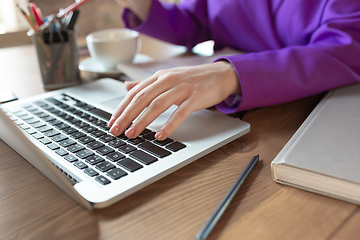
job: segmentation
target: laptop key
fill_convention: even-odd
[[[158,157],[162,158],[167,156],[171,154],[171,152],[160,147],[150,142],[144,142],[139,145],[139,149],[140,148],[149,152],[157,156]]]
[[[67,120],[70,124],[74,124],[81,121],[80,120],[80,119],[73,117],[75,118],[70,119],[72,120]]]
[[[53,129],[51,128],[53,127],[46,125],[44,126],[38,128],[37,127],[38,131],[43,132],[45,132]]]
[[[139,137],[136,138],[127,140],[129,141],[127,142],[133,143],[131,144],[137,145],[145,141],[143,138]]]
[[[64,140],[68,138],[66,135],[60,134],[58,135],[57,135],[51,138],[54,142],[59,142]]]
[[[79,139],[79,140],[81,143],[86,144],[90,142],[94,141],[94,138],[87,136],[85,136]]]
[[[125,145],[125,142],[119,139],[115,139],[111,141],[108,143],[108,144],[113,147],[116,148],[121,147],[119,146]]]
[[[91,168],[86,168],[84,171],[85,173],[91,177],[98,176],[99,174],[97,171]]]
[[[24,130],[26,130],[30,129],[30,126],[25,124],[23,124],[19,125],[20,128]],[[36,130],[35,129],[35,131],[36,131]]]
[[[59,145],[63,147],[68,147],[77,143],[77,142],[72,139],[66,139],[60,142],[58,142]]]
[[[106,157],[110,160],[114,162],[115,162],[125,157],[124,155],[118,152],[112,152],[106,155]]]
[[[54,120],[48,122],[50,123],[50,124],[54,126],[61,124],[62,124],[62,121],[61,121],[57,119]]]
[[[110,120],[111,116],[111,114],[107,112],[100,109],[95,108],[95,109],[90,110],[90,112],[94,114],[107,120]]]
[[[118,165],[122,167],[131,172],[133,172],[139,169],[143,168],[144,167],[140,164],[136,162],[129,158],[126,158],[118,162]]]
[[[105,162],[102,162],[97,165],[96,164],[96,168],[102,172],[106,172],[111,169],[116,167],[114,166],[116,165],[114,165],[111,163],[107,161],[103,161]]]
[[[82,169],[84,169],[88,167],[86,164],[80,161],[76,161],[75,163],[74,161],[74,164],[77,168]]]
[[[140,136],[142,136],[152,132],[152,131],[146,128],[140,133]]]
[[[80,151],[76,153],[76,157],[77,156],[82,159],[84,159],[92,155],[94,155],[94,152],[90,150],[86,149],[81,151]]]
[[[70,162],[73,162],[78,160],[75,156],[68,154],[70,155],[67,155],[63,158],[66,160]]]
[[[73,153],[77,152],[86,148],[80,144],[77,144],[75,145],[70,146],[66,149],[69,151]]]
[[[83,130],[89,133],[93,131],[97,130],[97,128],[89,125],[89,126],[83,128]]]
[[[74,124],[74,125],[80,128],[84,128],[90,126],[89,124],[83,121],[80,121]]]
[[[34,129],[30,128],[31,129],[27,129],[26,132],[31,135],[36,133],[38,132]]]
[[[115,138],[115,137],[111,135],[107,134],[102,136],[98,139],[101,141],[106,143],[111,141],[116,139]]]
[[[122,146],[118,149],[124,153],[128,154],[129,153],[137,149],[133,146],[127,144]]]
[[[174,141],[173,139],[169,138],[166,139],[161,141],[155,140],[154,143],[161,146],[164,146]]]
[[[51,116],[49,116],[42,119],[47,122],[48,122],[56,120],[57,119]]]
[[[91,132],[91,135],[98,138],[106,134],[104,131],[98,130],[94,130],[96,131]]]
[[[67,155],[68,153],[65,149],[59,148],[61,149],[58,149],[55,151],[58,155],[63,156]]]
[[[117,136],[119,138],[123,140],[128,140],[129,139],[123,132],[121,135]]]
[[[23,121],[28,120],[33,118],[33,116],[29,114],[25,114],[27,115],[24,115],[20,117],[19,118],[23,120]]]
[[[130,154],[130,156],[139,161],[147,165],[148,165],[158,160],[154,157],[149,154],[146,153],[140,150],[136,150]]]
[[[97,181],[101,184],[104,185],[106,185],[111,183],[112,182],[105,177],[100,175],[101,176],[98,176],[94,179]]]
[[[110,148],[112,147],[105,146],[100,148],[99,148],[95,151],[98,153],[102,155],[104,155],[108,154],[115,151],[113,150],[115,149]]]
[[[94,106],[87,104],[81,106],[79,107],[85,110],[85,111],[89,111],[95,108]]]
[[[58,145],[54,143],[51,143],[46,146],[52,150],[55,150],[59,148],[59,146]]]
[[[39,139],[43,138],[43,135],[39,133],[36,133],[32,135],[35,139]]]
[[[98,141],[93,141],[89,143],[86,145],[86,146],[93,150],[94,150],[101,147],[105,146],[104,144]]]
[[[77,132],[79,131],[69,134],[72,135],[70,136],[76,139],[86,136],[85,133],[81,132]]]
[[[104,124],[100,125],[99,126],[99,127],[107,132],[111,129],[107,126],[107,123]]]
[[[38,100],[33,102],[36,106],[37,105],[41,107],[44,107],[48,105],[48,104],[42,101],[42,100]]]
[[[93,122],[96,126],[100,126],[106,124],[106,122],[100,119],[96,120],[98,121]]]
[[[153,132],[151,132],[144,134],[143,137],[144,138],[147,140],[151,141],[155,139],[155,134],[157,133]]]
[[[88,120],[88,121],[93,123],[99,120],[98,118],[90,115],[90,116],[84,119]]]
[[[42,144],[46,145],[52,143],[52,141],[47,138],[43,138],[39,140]]]
[[[103,158],[97,155],[93,155],[87,158],[86,159],[85,161],[90,164],[93,165],[95,165],[101,162],[105,161]]]
[[[87,105],[86,104],[86,103],[79,100],[75,100],[78,102],[75,104],[75,106],[80,107]]]
[[[50,130],[48,131],[47,131],[43,134],[46,135],[48,137],[52,137],[61,133],[56,130]]]
[[[62,130],[64,133],[70,134],[78,131],[76,130],[78,129],[76,129],[72,127],[68,127],[70,128],[66,128]]]
[[[127,174],[126,172],[118,168],[115,168],[107,172],[107,175],[113,179],[116,180],[120,179],[122,177],[126,176]]]
[[[59,117],[61,117],[67,115],[66,112],[62,111],[57,111],[52,114],[54,114],[58,116]]]
[[[33,117],[25,120],[23,121],[27,122],[25,123],[32,124],[40,121],[34,117]]]
[[[174,152],[178,152],[177,151],[182,149],[186,147],[186,145],[179,142],[176,142],[176,141],[166,146],[166,148]]]
[[[38,117],[43,119],[49,117],[50,115],[49,114],[44,112],[44,113],[39,114]]]
[[[74,119],[74,117],[70,115],[66,114],[67,115],[62,116],[62,120],[63,119],[66,121],[72,121],[70,120]]]
[[[56,99],[52,97],[51,97],[44,99],[51,103],[55,105],[59,105],[63,103],[61,102]]]

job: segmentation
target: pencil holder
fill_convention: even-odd
[[[35,45],[41,74],[44,87],[45,90],[52,90],[71,86],[80,84],[81,82],[80,74],[78,66],[78,55],[76,39],[76,32],[72,30],[65,31],[41,33],[36,34],[32,31],[28,31],[28,35],[32,37],[33,44]]]

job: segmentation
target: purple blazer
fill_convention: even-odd
[[[154,0],[146,20],[142,22],[128,9],[124,10],[122,17],[126,27],[165,41],[186,46],[190,49],[199,43],[208,40],[214,40],[215,44],[214,48],[219,49],[225,46],[247,52],[247,54],[225,57],[236,69],[242,90],[242,100],[234,104],[228,104],[234,96],[215,106],[224,113],[231,113],[257,107],[263,107],[282,103],[317,94],[339,86],[360,82],[360,0],[183,0],[177,5],[162,3]]]

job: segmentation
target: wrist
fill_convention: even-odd
[[[227,87],[227,94],[228,96],[236,94],[242,94],[241,86],[239,80],[237,73],[235,69],[231,63],[225,60],[222,60],[214,63],[221,65],[223,76],[222,78],[226,87]]]

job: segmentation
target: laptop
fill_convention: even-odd
[[[54,91],[9,103],[0,106],[0,137],[5,142],[74,199],[87,209],[102,208],[107,207],[154,182],[249,132],[250,124],[238,119],[235,119],[220,113],[204,109],[193,113],[184,122],[168,139],[160,142],[154,138],[154,134],[165,122],[176,108],[172,107],[161,115],[145,129],[137,139],[129,139],[123,134],[116,137],[109,134],[107,124],[110,116],[127,92],[122,82],[107,78],[85,84]]]

